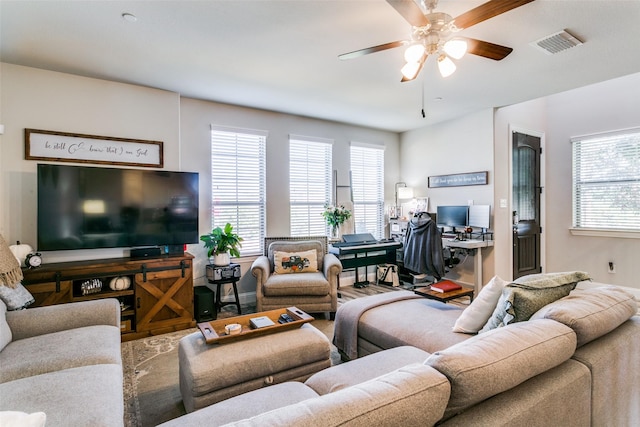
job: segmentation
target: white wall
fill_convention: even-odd
[[[569,229],[572,223],[572,165],[570,137],[612,131],[640,126],[640,73],[501,109],[496,114],[496,178],[499,185],[496,189],[496,199],[510,197],[509,172],[509,128],[517,126],[544,132],[545,148],[543,152],[545,213],[543,222],[545,262],[544,271],[582,270],[588,272],[595,281],[636,288],[640,288],[640,239],[576,236],[570,234]],[[510,261],[510,222],[510,208],[500,220],[502,234],[497,236],[500,246],[496,246],[497,259]],[[496,262],[496,274],[507,276],[509,264]],[[615,261],[617,273],[611,275],[607,271],[608,261]]]
[[[24,128],[31,128],[65,132],[164,141],[164,169],[200,172],[200,234],[210,231],[210,128],[211,124],[267,130],[269,134],[267,142],[267,233],[272,236],[289,234],[288,169],[288,137],[289,133],[334,139],[333,158],[340,185],[348,183],[350,140],[385,146],[385,192],[389,201],[393,200],[393,185],[398,175],[399,134],[315,119],[191,99],[182,99],[179,94],[155,89],[88,78],[2,63],[0,67],[0,111],[5,130],[0,147],[0,231],[8,242],[18,240],[36,246],[36,161],[24,160]],[[103,249],[87,251],[64,251],[43,253],[43,262],[52,262],[127,256],[127,251],[120,249]],[[203,247],[196,243],[187,249],[196,256],[195,269],[196,284],[203,283],[205,259]],[[243,276],[240,292],[253,292],[256,284],[248,271],[251,259],[243,260]]]
[[[420,129],[403,133],[401,139],[400,162],[401,166],[401,180],[414,189],[414,197],[429,197],[428,212],[435,212],[438,205],[467,205],[469,200],[478,205],[485,204],[493,205],[494,180],[493,167],[493,110],[489,109],[470,114],[461,118]],[[438,188],[428,188],[428,176],[475,172],[488,171],[488,185]],[[460,264],[449,272],[446,277],[470,284],[474,282],[473,258],[469,256],[464,263]],[[494,274],[493,248],[483,249],[483,283],[487,282]]]

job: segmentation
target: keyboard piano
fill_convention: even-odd
[[[329,247],[329,253],[332,253],[338,257],[343,265],[343,269],[356,269],[356,280],[355,287],[361,287],[369,285],[367,278],[367,266],[387,263],[396,264],[396,250],[402,247],[402,243],[391,239],[385,239],[381,240],[372,240],[332,243]],[[360,281],[358,275],[358,267],[365,267],[365,280]]]

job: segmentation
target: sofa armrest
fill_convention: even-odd
[[[251,267],[251,271],[252,275],[256,278],[256,297],[261,297],[263,293],[263,286],[267,281],[271,273],[271,266],[268,257],[263,255],[256,258]]]
[[[323,271],[325,278],[330,282],[331,294],[337,291],[338,285],[338,278],[342,270],[342,265],[338,258],[333,254],[325,254],[324,258],[323,267]]]
[[[13,340],[17,340],[81,327],[96,325],[111,325],[120,329],[121,313],[119,302],[114,298],[102,299],[32,308],[25,310],[7,312],[6,318],[13,336]]]

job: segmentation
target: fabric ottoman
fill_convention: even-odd
[[[304,381],[313,374],[331,365],[330,353],[331,349],[329,340],[325,335],[310,324],[303,324],[301,328],[228,343],[207,345],[201,333],[197,332],[183,337],[179,343],[179,380],[181,393],[186,411],[190,412],[243,393],[270,385],[287,381]]]

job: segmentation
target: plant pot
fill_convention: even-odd
[[[214,254],[214,255],[212,259],[212,264],[216,266],[228,266],[230,263],[230,256],[228,252],[224,252],[226,253]]]

